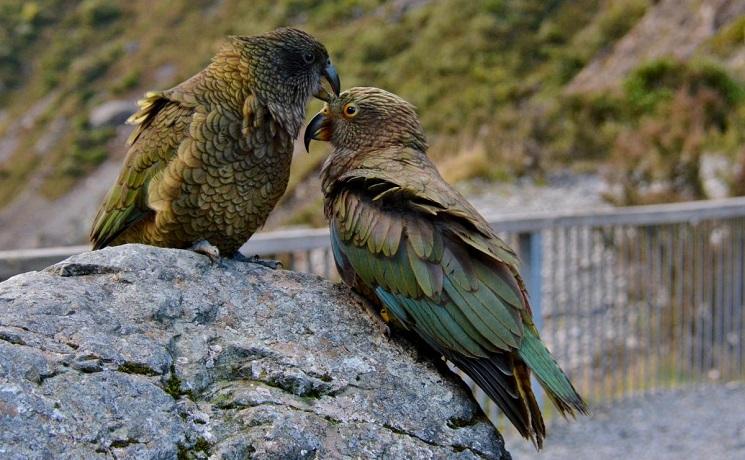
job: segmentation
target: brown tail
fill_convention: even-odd
[[[461,356],[446,356],[450,361],[472,379],[478,386],[500,409],[523,437],[532,441],[538,449],[542,447],[546,432],[544,422],[537,402],[531,388],[529,370],[521,361],[509,353],[498,353],[489,358],[468,358]]]

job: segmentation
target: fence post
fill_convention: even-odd
[[[539,230],[531,232],[522,232],[518,234],[518,250],[521,263],[521,273],[525,281],[528,293],[535,326],[540,331],[543,325],[542,298],[542,279],[543,249],[542,232]],[[543,392],[542,388],[535,379],[536,378],[531,376],[533,392],[539,405],[543,406]]]
[[[543,254],[542,235],[540,231],[533,232],[518,233],[518,246],[519,256],[521,263],[521,273],[525,281],[528,292],[535,325],[540,332],[543,324],[542,299],[542,274]]]

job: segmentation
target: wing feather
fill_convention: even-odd
[[[138,124],[129,139],[131,146],[125,159],[124,166],[117,181],[107,195],[94,220],[90,236],[94,249],[104,248],[128,228],[141,220],[153,215],[153,209],[149,206],[148,191],[150,183],[161,174],[169,162],[175,157],[190,122],[192,109],[170,99],[160,92],[152,92],[140,103],[141,109],[131,117],[130,122]]]

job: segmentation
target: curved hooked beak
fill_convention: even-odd
[[[340,92],[340,79],[335,68],[329,58],[321,74],[323,78],[328,84],[333,92],[334,95],[338,96]],[[317,98],[326,102],[327,102],[331,99],[331,95],[328,90],[322,82],[318,91],[313,95]]]
[[[323,108],[325,109],[315,115],[305,128],[304,139],[304,144],[307,152],[309,152],[309,145],[312,140],[330,141],[332,132],[331,129],[331,120],[326,116],[325,112],[328,108]]]

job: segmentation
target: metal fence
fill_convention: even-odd
[[[491,222],[496,231],[518,250],[523,262],[522,271],[530,292],[535,316],[544,340],[585,398],[596,403],[685,383],[745,379],[745,198],[729,199],[582,212],[514,215]],[[315,273],[333,279],[337,278],[330,250],[327,229],[272,232],[257,235],[241,249],[244,254],[278,258],[286,268]],[[42,250],[0,252],[0,279],[22,271],[38,269],[87,248],[77,247]]]
[[[568,215],[552,219],[533,221],[534,227],[522,226],[519,239],[522,257],[528,262],[526,274],[534,302],[541,306],[542,337],[583,395],[592,402],[603,402],[626,396],[694,382],[745,379],[745,296],[745,199],[632,208],[593,214]]]

